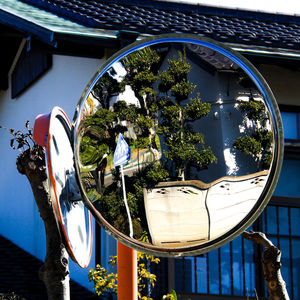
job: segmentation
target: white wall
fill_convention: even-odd
[[[29,120],[33,127],[35,117],[41,113],[49,113],[54,106],[60,106],[67,113],[68,117],[72,120],[76,105],[86,85],[103,61],[98,59],[83,58],[58,55],[53,55],[53,67],[32,86],[16,99],[10,99],[11,92],[10,89],[4,92],[0,92],[0,125],[10,128],[18,129],[23,131],[26,120]],[[16,169],[16,158],[19,152],[10,148],[9,144],[11,136],[5,130],[0,130],[0,155],[1,161],[0,184],[1,195],[0,196],[0,234],[13,242],[30,253],[43,260],[45,256],[45,236],[43,224],[41,219],[29,184],[25,176],[18,173]],[[87,276],[88,269],[83,270],[70,261],[71,277],[83,285],[89,287]],[[92,257],[92,263],[95,259]]]

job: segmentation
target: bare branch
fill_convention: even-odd
[[[264,233],[251,231],[247,232],[246,231],[242,233],[242,237],[248,240],[261,245],[267,248],[273,246],[274,246],[272,242],[268,239],[267,239],[265,234]]]
[[[262,263],[264,274],[264,279],[265,279],[268,291],[268,300],[288,300],[290,299],[286,289],[286,284],[282,277],[280,269],[281,267],[280,259],[281,257],[281,251],[268,239],[264,233],[251,231],[249,232],[243,232],[242,237],[257,244],[262,245],[265,249],[262,255]]]

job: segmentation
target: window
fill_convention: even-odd
[[[286,140],[300,140],[300,113],[292,112],[282,112],[281,115],[283,123],[284,131],[284,136]]]
[[[296,106],[293,106],[281,105],[280,108],[283,125],[285,142],[289,143],[290,142],[300,141],[300,107]]]
[[[271,240],[282,252],[281,261],[282,265],[281,270],[283,278],[286,283],[287,289],[291,299],[300,299],[300,288],[298,284],[300,281],[300,251],[299,253],[300,245],[300,207],[267,206],[262,216],[262,231],[266,233]],[[286,201],[283,197],[281,201]]]
[[[255,251],[255,247],[253,243],[239,237],[218,249],[197,257],[187,257],[175,259],[175,290],[179,293],[184,294],[188,293],[199,294],[204,294],[230,296],[244,296],[255,297],[255,265],[254,261]]]

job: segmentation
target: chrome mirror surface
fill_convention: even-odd
[[[272,93],[262,76],[244,57],[223,45],[211,40],[188,35],[163,35],[139,41],[117,53],[104,64],[90,81],[83,94],[76,109],[73,126],[75,164],[84,200],[97,221],[112,235],[128,246],[146,252],[163,256],[181,256],[205,253],[230,241],[253,223],[269,201],[278,179],[282,161],[283,142],[282,127],[279,111]]]

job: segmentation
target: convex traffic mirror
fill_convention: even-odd
[[[119,52],[106,62],[92,79],[83,94],[75,113],[74,136],[75,165],[86,204],[96,219],[109,233],[130,247],[155,254],[169,256],[192,255],[207,252],[228,242],[245,230],[260,214],[270,198],[278,178],[282,157],[282,127],[279,112],[274,98],[265,81],[255,68],[242,56],[218,43],[207,39],[192,36],[171,35],[155,37],[138,42]]]
[[[60,233],[70,257],[82,268],[87,267],[90,261],[92,249],[92,218],[91,214],[84,204],[76,178],[74,166],[74,157],[71,139],[71,124],[68,118],[62,109],[58,107],[54,107],[50,114],[45,114],[37,116],[34,126],[33,135],[35,142],[41,146],[45,146],[47,166],[47,171],[49,182],[49,189],[54,213]]]

